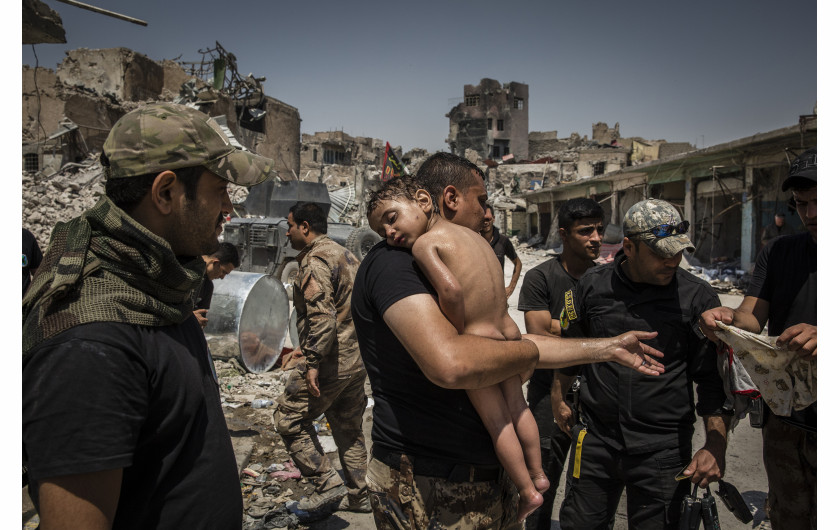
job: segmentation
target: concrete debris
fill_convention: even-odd
[[[225,347],[225,341],[215,340],[209,343],[219,384],[224,414],[233,439],[247,437],[255,441],[249,454],[237,455],[237,462],[241,462],[240,473],[243,486],[243,528],[283,528],[263,522],[268,518],[279,517],[293,516],[304,519],[295,520],[295,525],[312,519],[316,514],[290,512],[287,506],[296,507],[298,501],[314,492],[312,484],[304,478],[286,450],[284,444],[274,429],[273,418],[277,400],[283,395],[289,374],[278,367],[261,374],[244,373],[239,360],[235,357],[222,358],[214,349]],[[336,447],[326,418],[322,416],[312,423],[320,442],[331,458],[337,459]],[[264,408],[243,406],[262,396],[267,396],[276,402],[272,405]],[[366,412],[368,422],[371,411]]]
[[[51,175],[40,173],[23,172],[22,187],[23,214],[22,225],[34,234],[42,251],[46,251],[50,234],[56,223],[69,221],[87,209],[93,207],[104,192],[104,180],[102,176],[102,168],[92,154],[80,165],[76,164]]]

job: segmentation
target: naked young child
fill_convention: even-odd
[[[411,176],[389,180],[383,188],[373,193],[368,203],[368,219],[371,227],[384,237],[389,245],[410,249],[419,267],[435,289],[441,310],[460,334],[471,334],[502,340],[518,340],[521,333],[508,313],[502,269],[492,249],[478,233],[448,221],[439,214],[429,193],[421,188]],[[549,488],[549,482],[542,470],[538,428],[523,396],[521,378],[516,376],[490,387],[467,391],[470,400],[491,436],[498,458],[519,491],[518,519],[522,520],[542,504],[542,493]]]

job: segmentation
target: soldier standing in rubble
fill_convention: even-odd
[[[350,298],[359,262],[350,251],[330,239],[327,235],[327,217],[319,206],[312,202],[295,204],[288,215],[288,238],[293,249],[300,251],[297,257],[300,268],[294,284],[294,298],[301,349],[306,361],[302,368],[293,370],[274,416],[276,428],[292,458],[304,476],[315,484],[315,492],[298,504],[300,510],[327,515],[336,509],[360,512],[371,512],[365,480],[367,456],[362,428],[362,420],[367,401],[364,389],[366,373],[361,360],[355,330],[350,312]],[[318,443],[313,423],[323,413],[331,426],[348,488]]]
[[[123,116],[112,128],[102,148],[106,195],[82,216],[56,226],[43,262],[23,302],[23,460],[29,471],[30,492],[44,528],[240,529],[242,524],[242,500],[235,459],[221,405],[218,384],[204,335],[193,313],[193,296],[204,275],[205,263],[201,256],[215,252],[225,215],[232,210],[227,184],[254,185],[267,179],[274,161],[235,148],[217,124],[205,114],[184,106],[166,103],[144,106]]]

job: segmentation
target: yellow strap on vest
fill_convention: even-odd
[[[579,432],[577,440],[575,452],[575,457],[573,475],[574,478],[579,479],[580,477],[581,454],[582,450],[582,445],[583,439],[587,432],[585,428]]]

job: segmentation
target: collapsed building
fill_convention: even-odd
[[[300,180],[324,183],[329,188],[333,203],[343,214],[334,220],[355,224],[366,224],[365,217],[360,206],[367,189],[378,184],[382,175],[385,152],[385,143],[382,139],[349,135],[343,131],[327,131],[301,135],[300,170]],[[391,147],[409,173],[413,173],[419,165],[429,154],[426,149],[416,148],[403,152],[402,146]]]
[[[693,145],[683,142],[669,142],[665,140],[648,140],[638,137],[620,137],[620,123],[610,127],[605,122],[598,122],[592,125],[592,139],[575,132],[565,138],[558,138],[557,131],[533,132],[528,133],[528,147],[529,159],[504,161],[484,160],[488,176],[488,187],[494,203],[504,214],[496,217],[500,227],[510,235],[518,235],[525,239],[536,237],[555,247],[559,240],[555,225],[550,224],[550,219],[532,217],[535,206],[522,198],[522,193],[546,189],[555,189],[583,180],[599,177],[645,162],[658,159],[664,154],[672,155],[693,150]]]
[[[204,59],[193,63],[180,63],[170,60],[156,61],[126,48],[92,50],[83,48],[66,52],[66,57],[56,69],[23,67],[22,119],[23,215],[23,226],[30,229],[44,246],[55,222],[68,220],[93,205],[102,193],[101,169],[96,158],[113,124],[126,113],[140,106],[157,101],[174,101],[192,106],[216,118],[241,145],[261,155],[274,159],[277,179],[294,180],[300,172],[300,116],[297,108],[264,94],[261,83],[264,79],[238,75],[235,57],[216,43],[216,47],[203,51]],[[237,190],[233,199],[244,200],[246,190]],[[77,171],[84,173],[81,181],[68,175]]]

